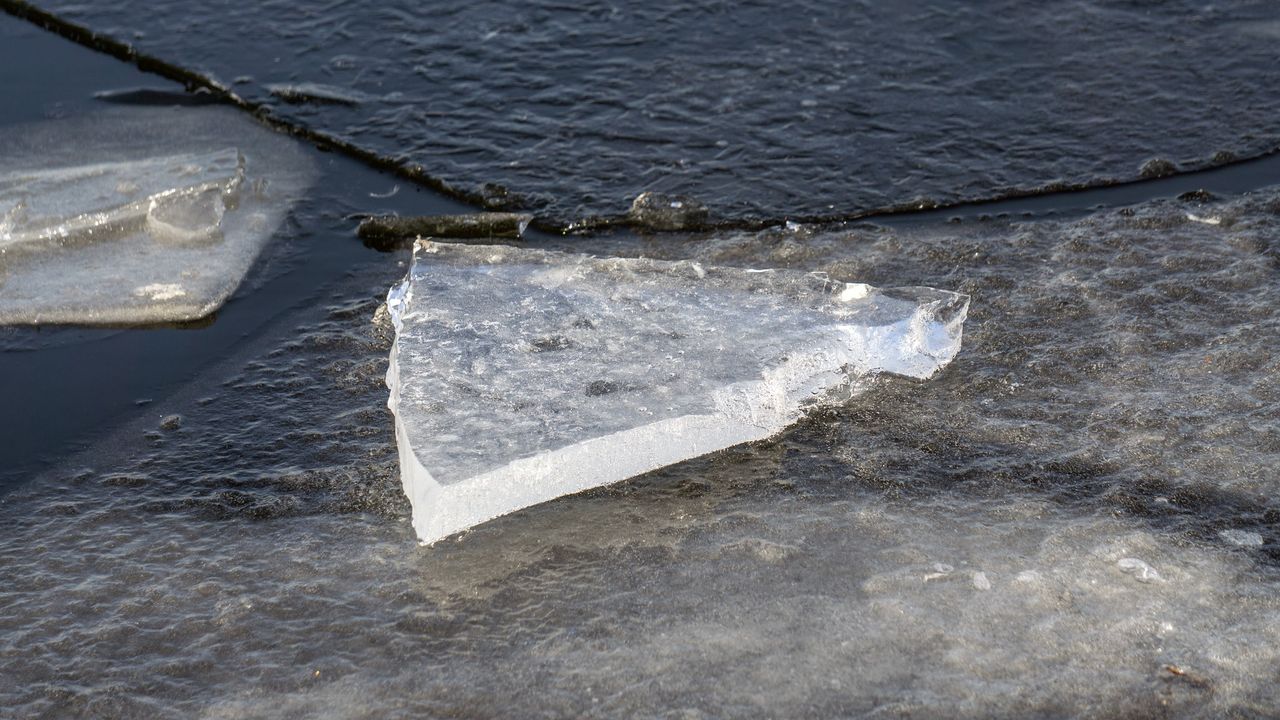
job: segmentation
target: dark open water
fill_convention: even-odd
[[[354,239],[352,212],[437,212],[461,206],[333,154],[316,154],[328,173],[242,289],[205,329],[2,331],[6,492],[0,500],[0,715],[19,717],[779,717],[1274,716],[1280,672],[1280,456],[1280,283],[1280,178],[1266,161],[1109,192],[972,208],[885,223],[672,236],[533,237],[532,245],[746,266],[806,268],[880,285],[927,284],[972,295],[964,352],[942,376],[925,384],[887,378],[847,406],[810,419],[779,437],[517,513],[430,549],[416,547],[399,489],[383,376],[390,338],[369,321],[383,291],[403,273],[404,253],[376,254]],[[92,110],[91,92],[164,83],[12,20],[0,20],[0,80],[30,102],[4,104],[5,123]],[[1258,103],[1178,112],[1213,131],[1174,136],[1165,125],[1130,127],[1127,105],[1112,112],[1120,149],[1167,141],[1202,154],[1260,129],[1233,113],[1260,113],[1274,95],[1275,72],[1253,64],[1258,23],[1247,24],[1211,57],[1194,42],[1172,76],[1131,81],[1163,98],[1202,92],[1187,67],[1209,67]],[[379,21],[343,23],[341,6],[273,22],[273,5],[225,16],[246,33],[278,33],[232,57],[216,24],[189,46],[163,31],[170,11],[136,19],[143,44],[203,54],[193,67],[244,62],[259,82],[304,80],[299,59],[269,78],[294,26],[309,59],[382,31]],[[543,169],[500,172],[445,159],[438,166],[474,178],[536,177],[551,218],[600,211],[631,191],[593,170],[591,141],[547,145]],[[1183,4],[1069,4],[1088,11],[1061,30],[1119,33],[1112,11],[1154,16],[1147,48],[1155,71]],[[836,188],[780,171],[759,195],[741,182],[698,193],[735,213],[771,212],[796,194]],[[1041,182],[992,154],[955,162],[954,175],[909,174],[908,193],[996,187],[993,172]],[[1133,165],[1123,152],[1070,152],[1070,113],[1036,137],[1075,171],[1090,178]],[[340,106],[298,108],[328,131],[356,112],[355,129],[379,116]],[[386,122],[372,148],[423,132],[417,121]],[[893,192],[876,173],[851,176],[868,198]],[[465,105],[480,101],[409,82],[400,88]],[[1271,6],[1238,6],[1228,14],[1241,23]],[[1217,190],[1217,199],[1174,199],[1201,185]],[[465,138],[449,121],[423,136]],[[390,56],[382,64],[393,88],[403,70]],[[159,430],[159,418],[181,413],[180,429]],[[15,75],[13,57],[46,59]],[[114,9],[81,7],[80,18],[117,13]],[[1226,20],[1194,27],[1223,34]]]
[[[676,4],[561,0],[340,3],[323,0],[183,3],[50,1],[38,4],[146,54],[191,70],[283,118],[406,164],[499,206],[529,207],[553,225],[622,213],[642,190],[688,193],[703,200],[723,219],[845,216],[885,206],[978,198],[1051,186],[1137,178],[1151,159],[1186,169],[1274,150],[1280,142],[1275,70],[1280,63],[1280,6],[1270,0],[1074,1],[991,0],[973,5],[929,0],[773,3],[700,0]],[[303,103],[283,85],[310,89],[322,102]]]

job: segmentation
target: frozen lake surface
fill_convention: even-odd
[[[807,0],[786,5],[699,0],[672,5],[646,3],[468,0],[422,3],[397,0],[370,7],[317,0],[273,0],[249,5],[45,0],[37,4],[152,56],[200,73],[288,120],[405,163],[498,206],[534,209],[543,220],[559,223],[623,213],[643,190],[692,194],[722,218],[845,216],[877,207],[990,196],[1017,189],[1134,178],[1268,151],[1280,144],[1280,100],[1272,90],[1280,57],[1280,6],[1267,0],[1141,2],[1092,0],[1046,3],[1000,0],[978,4]]]
[[[1280,705],[1280,190],[1234,197],[1169,197],[1059,220],[780,227],[760,232],[529,239],[548,250],[826,272],[831,278],[883,286],[924,285],[968,293],[964,351],[928,384],[884,377],[844,406],[821,411],[773,440],[741,447],[521,511],[478,527],[458,540],[422,550],[401,491],[385,383],[391,333],[370,321],[387,288],[405,275],[409,253],[376,254],[353,237],[357,213],[459,212],[464,209],[328,154],[316,194],[292,213],[285,231],[209,328],[120,331],[0,331],[0,376],[7,401],[23,410],[5,417],[2,472],[54,447],[60,460],[0,494],[0,708],[18,717],[984,717],[1065,715],[1215,717],[1269,715]],[[1182,108],[1148,126],[1116,124],[1142,137],[1181,144],[1235,127],[1222,116],[1266,107]],[[3,108],[6,122],[83,112],[85,102],[56,97],[53,82],[21,90],[33,102]],[[98,70],[70,49],[37,69],[81,68],[65,81],[83,95],[122,88],[119,66],[101,57],[103,85],[82,84]],[[1199,135],[1168,132],[1179,112],[1214,127]],[[0,56],[30,39],[0,19]],[[1192,56],[1209,68],[1231,55],[1248,68],[1249,48]],[[1122,155],[1064,154],[1062,162],[1104,163]],[[46,436],[74,438],[82,451],[49,445]],[[331,25],[299,24],[305,42]],[[1262,25],[1222,42],[1252,43]],[[181,44],[152,32],[135,39]]]
[[[370,266],[348,274],[326,305],[303,313],[295,329],[227,364],[154,410],[185,417],[177,430],[156,430],[154,418],[128,428],[50,477],[7,495],[2,506],[0,671],[7,703],[27,714],[89,711],[222,717],[305,714],[345,717],[500,714],[517,706],[530,715],[824,716],[878,712],[898,715],[1155,714],[1209,717],[1274,709],[1280,650],[1280,575],[1276,566],[1277,360],[1270,342],[1279,328],[1274,242],[1280,225],[1280,195],[1208,204],[1163,201],[1065,223],[972,223],[945,230],[774,231],[643,243],[645,254],[827,271],[832,277],[953,287],[973,296],[963,353],[929,384],[885,379],[845,406],[816,416],[775,440],[684,463],[625,484],[547,503],[483,525],[456,542],[417,550],[400,490],[383,383],[390,338],[368,320],[397,268]],[[626,255],[641,246],[620,239],[610,249]]]

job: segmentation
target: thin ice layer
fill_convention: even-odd
[[[705,267],[693,262],[595,258],[498,246],[465,246],[418,241],[408,278],[388,295],[397,333],[387,377],[405,490],[412,502],[414,527],[425,544],[519,508],[628,477],[737,444],[767,438],[798,419],[811,405],[849,397],[858,378],[880,371],[927,379],[947,364],[959,350],[968,297],[926,288],[879,290],[863,284],[836,282],[821,274]]]
[[[288,210],[310,182],[311,165],[291,141],[226,108],[149,108],[113,111],[74,121],[59,121],[6,130],[6,146],[0,149],[0,323],[145,323],[195,320],[213,312],[231,295]]]

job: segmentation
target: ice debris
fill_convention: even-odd
[[[230,108],[122,108],[84,118],[7,129],[0,153],[0,324],[130,324],[195,320],[211,313],[232,293],[293,202],[311,182],[311,164],[287,137],[268,131]]]
[[[1126,557],[1117,561],[1117,565],[1121,571],[1132,576],[1136,580],[1142,583],[1163,582],[1163,579],[1156,570],[1143,560],[1131,557]]]
[[[533,219],[531,215],[515,213],[493,212],[483,212],[459,215],[407,216],[378,216],[365,218],[356,231],[365,244],[380,249],[392,249],[405,246],[419,237],[431,237],[457,239],[520,239]]]
[[[372,100],[371,96],[352,90],[324,84],[303,82],[305,83],[283,83],[269,84],[265,87],[271,94],[286,103],[295,105],[302,104],[335,105],[353,107]]]
[[[658,231],[672,231],[695,230],[705,226],[709,217],[709,211],[707,207],[692,197],[680,195],[668,195],[652,192],[645,192],[635,198],[628,214],[628,219],[635,227]]]
[[[1147,179],[1164,177],[1178,173],[1178,167],[1172,162],[1166,159],[1157,157],[1149,159],[1139,168],[1139,175],[1143,178]]]
[[[1212,225],[1220,225],[1222,221],[1221,217],[1211,216],[1202,216],[1191,213],[1186,213],[1186,217],[1189,221]]]
[[[423,240],[417,242],[406,281],[390,290],[387,303],[396,332],[387,376],[404,488],[412,503],[414,527],[422,543],[430,543],[484,521],[552,498],[621,480],[686,459],[776,434],[818,404],[844,401],[863,386],[863,377],[882,372],[927,379],[947,365],[959,350],[968,297],[928,288],[876,289],[866,285],[833,281],[823,274],[706,267],[697,263],[593,257],[502,246],[459,245]]]

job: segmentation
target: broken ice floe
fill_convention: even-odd
[[[312,174],[310,162],[289,138],[269,131],[229,108],[127,108],[80,119],[6,129],[4,146],[0,148],[0,323],[128,324],[195,320],[214,311],[230,296],[293,202],[304,192]]]
[[[833,281],[821,274],[705,267],[693,262],[597,258],[500,246],[467,246],[418,241],[408,277],[387,296],[397,335],[387,376],[404,487],[412,503],[414,527],[424,544],[521,508],[779,432],[815,404],[843,400],[858,390],[858,379],[880,371],[928,379],[958,353],[968,297],[928,288],[876,289],[866,285]]]

